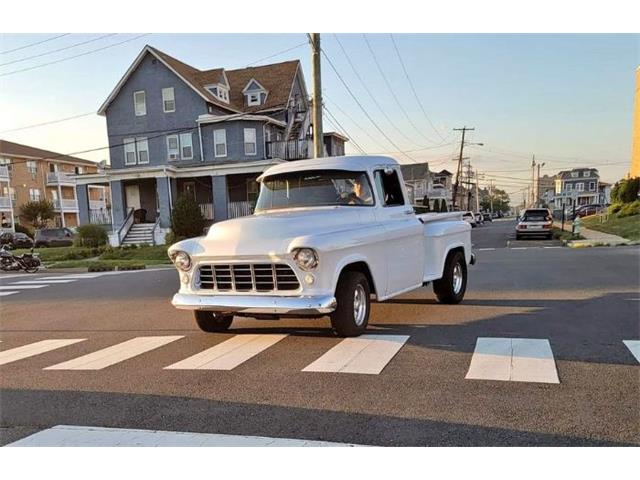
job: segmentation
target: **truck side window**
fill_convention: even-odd
[[[382,200],[383,206],[401,206],[405,204],[404,197],[396,169],[390,173],[386,173],[382,170],[376,170],[374,174],[375,178],[376,188]]]

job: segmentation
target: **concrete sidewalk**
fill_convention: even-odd
[[[629,240],[619,236],[581,227],[579,231],[580,235],[585,239],[577,240],[572,240],[567,242],[567,246],[572,247],[580,247],[595,246],[608,245],[612,246],[629,243]],[[572,231],[572,222],[565,222],[565,226],[564,230],[570,232]],[[557,228],[561,228],[561,223],[556,221],[553,223]]]

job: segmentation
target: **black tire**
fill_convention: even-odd
[[[194,317],[200,329],[209,333],[224,332],[228,330],[232,323],[233,319],[233,315],[224,314],[208,311],[202,311],[196,310],[194,313]]]
[[[365,275],[356,271],[346,271],[341,274],[336,290],[337,309],[331,314],[331,323],[334,331],[338,336],[347,337],[360,336],[366,329],[370,311],[370,285]],[[364,309],[356,318],[355,309],[356,295],[358,295],[359,300]]]
[[[442,278],[433,282],[433,289],[439,302],[445,304],[457,304],[461,302],[465,294],[467,282],[467,267],[464,253],[460,251],[449,252],[446,260]],[[462,276],[461,285],[456,285],[457,282],[454,282],[454,273],[457,265]]]

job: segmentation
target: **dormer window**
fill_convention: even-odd
[[[243,90],[243,92],[247,106],[258,106],[266,102],[268,91],[258,82],[254,79],[251,79],[247,84]]]
[[[247,102],[248,106],[255,106],[260,105],[260,93],[249,93],[251,94],[247,94]]]
[[[229,89],[224,86],[220,84],[214,85],[208,85],[204,87],[214,96],[218,99],[226,103],[229,103]]]

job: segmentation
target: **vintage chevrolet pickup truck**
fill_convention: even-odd
[[[371,298],[382,301],[433,282],[433,290],[441,303],[459,303],[465,294],[467,279],[467,266],[476,262],[471,250],[470,225],[462,220],[460,212],[416,214],[408,202],[400,167],[396,161],[387,157],[345,156],[288,162],[271,167],[259,177],[260,191],[254,215],[215,223],[205,236],[182,241],[170,246],[168,253],[179,272],[180,288],[171,301],[175,308],[193,310],[198,327],[207,332],[220,332],[229,328],[235,316],[274,319],[281,317],[318,317],[329,315],[334,332],[341,336],[356,336],[364,332],[368,322]]]

